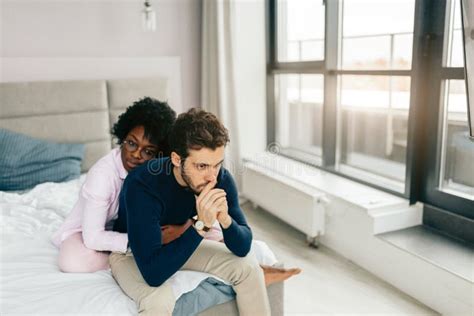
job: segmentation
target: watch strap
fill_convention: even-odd
[[[204,225],[202,229],[202,231],[206,232],[210,231],[211,228],[205,225]],[[193,225],[195,228],[195,225],[198,220],[198,219],[193,217],[193,218],[190,219],[193,221]]]

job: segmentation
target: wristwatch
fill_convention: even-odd
[[[193,222],[193,224],[194,228],[200,231],[208,232],[210,229],[210,227],[205,226],[204,222],[200,220],[192,218]]]

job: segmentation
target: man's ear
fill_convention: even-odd
[[[171,152],[171,161],[174,166],[179,168],[181,164],[181,157],[175,152]]]

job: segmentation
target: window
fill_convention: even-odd
[[[325,9],[322,1],[306,0],[300,0],[296,1],[278,1],[278,42],[278,61],[301,61],[320,60],[324,58],[324,37]]]
[[[440,142],[439,188],[444,192],[464,197],[468,199],[474,200],[474,147],[472,141],[469,140],[468,135],[467,106],[467,99],[464,80],[446,80],[443,84],[442,91],[444,91],[442,104],[443,108],[440,126],[441,135]]]
[[[474,170],[472,169],[474,161],[474,143],[469,138],[466,86],[464,80],[457,80],[455,73],[447,72],[440,85],[440,112],[439,116],[437,153],[438,157],[438,162],[436,169],[437,184],[433,190],[434,200],[442,198],[436,191],[438,190],[451,196],[455,195],[465,199],[474,201]],[[446,8],[444,44],[442,64],[443,68],[455,72],[460,67],[464,67],[462,34],[461,25],[461,4],[458,0],[448,2]]]
[[[446,16],[446,18],[445,29],[446,27],[444,43],[445,42],[444,56],[444,60],[443,65],[449,67],[464,67],[463,51],[463,47],[461,15],[461,4],[459,0],[448,2]]]
[[[394,1],[345,0],[341,2],[343,32],[342,33],[342,69],[411,69],[414,19],[414,0]]]
[[[360,70],[356,76],[342,73],[339,77],[339,134],[339,160],[336,169],[341,172],[403,194],[405,190],[407,132],[410,101],[410,76],[391,76],[393,70],[410,70],[412,62],[413,32],[414,24],[414,0],[392,1],[344,0],[339,3],[342,14],[342,38],[340,42],[342,49],[342,70]],[[386,71],[387,75],[379,76],[362,70]]]
[[[405,180],[408,113],[410,102],[410,77],[356,75],[343,75],[339,77],[340,85],[340,108],[339,112],[340,118],[340,150],[338,170],[343,173],[363,178],[376,184],[381,184],[395,191],[403,193]]]
[[[291,155],[303,156],[313,160],[314,164],[321,165],[322,128],[323,96],[323,75],[289,74],[291,75],[277,75],[278,93],[277,120],[277,129],[278,131],[276,140],[280,147],[281,151]]]
[[[268,0],[268,108],[268,143],[279,143],[283,155],[312,164],[322,169],[409,199],[413,203],[418,201],[474,220],[474,143],[467,138],[468,127],[464,71],[460,0],[333,0],[296,1],[280,0]]]

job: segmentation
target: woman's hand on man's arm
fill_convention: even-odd
[[[185,224],[181,225],[165,225],[161,227],[162,237],[162,244],[164,245],[169,243],[180,237],[192,224],[192,220],[188,218],[188,220]]]

